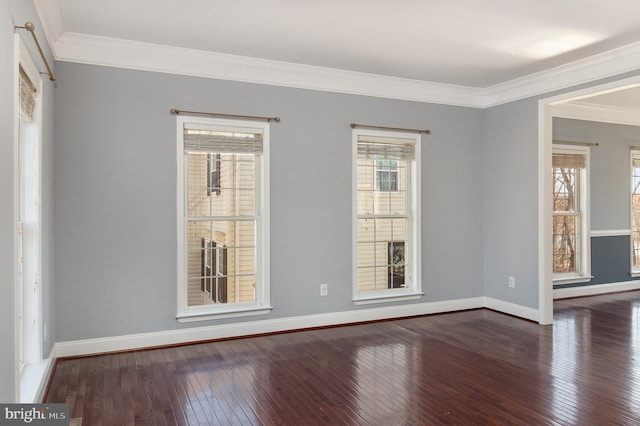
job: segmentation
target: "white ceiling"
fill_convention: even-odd
[[[298,0],[34,0],[48,41],[57,60],[242,81],[477,107],[486,107],[620,74],[640,67],[640,0],[632,0]]]
[[[640,1],[635,0],[428,0],[184,0],[50,0],[58,3],[64,31],[244,56],[441,83],[478,87],[486,87],[620,47],[640,40]],[[586,44],[549,57],[528,51],[544,43],[560,49],[566,41]]]

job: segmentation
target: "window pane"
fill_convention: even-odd
[[[553,220],[553,273],[574,273],[580,271],[578,247],[577,242],[579,239],[578,231],[580,226],[579,219],[579,215],[554,215]]]
[[[632,234],[631,232],[632,254],[632,267],[635,271],[640,270],[640,167],[632,167],[632,177],[631,222]],[[634,164],[638,162],[637,157],[633,156]]]
[[[389,272],[389,279],[388,288],[403,288],[405,285],[405,242],[390,242],[388,246]]]
[[[384,290],[388,289],[388,269],[385,265],[381,267],[376,267],[358,268],[358,291],[361,292],[381,290]]]
[[[250,302],[255,301],[256,263],[255,228],[255,221],[201,221],[189,220],[187,227],[187,298],[189,306],[217,303],[227,303]],[[202,239],[213,243],[202,245]]]
[[[191,152],[186,152],[186,167],[187,197],[186,202],[187,216],[192,217],[219,216],[255,216],[255,157],[251,154],[230,154]]]
[[[375,242],[375,230],[376,220],[372,218],[370,219],[358,219],[358,243],[367,242]]]
[[[376,243],[358,243],[358,265],[362,267],[368,267],[375,266],[376,262]]]
[[[408,218],[370,218],[358,220],[358,260],[359,274],[364,281],[359,281],[358,290],[365,291],[377,289],[400,288],[404,287],[404,273],[406,265],[405,244],[407,236]],[[379,273],[384,269],[384,274]]]
[[[578,206],[577,201],[577,192],[576,179],[578,169],[570,168],[553,168],[554,182],[554,190],[553,207],[554,211],[566,211],[564,212],[576,211]]]

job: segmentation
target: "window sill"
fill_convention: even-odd
[[[631,277],[635,278],[640,277],[640,271],[632,271],[630,274]]]
[[[362,305],[380,303],[393,302],[400,301],[413,300],[420,299],[425,293],[419,292],[420,293],[400,294],[389,294],[373,295],[361,296],[353,299],[354,305]]]
[[[554,285],[559,284],[568,284],[587,283],[591,281],[594,277],[589,275],[590,276],[572,276],[553,278],[553,283]]]
[[[185,323],[220,319],[229,318],[262,315],[270,313],[273,308],[272,306],[248,307],[244,307],[226,308],[213,310],[189,312],[184,312],[177,315],[176,318],[180,323]]]

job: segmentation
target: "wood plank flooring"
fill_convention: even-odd
[[[82,425],[281,425],[428,425],[432,424],[569,425],[640,424],[640,291],[555,302],[554,327],[546,327],[487,310],[478,310],[351,326],[58,361],[45,402],[69,403],[71,417],[82,417]]]

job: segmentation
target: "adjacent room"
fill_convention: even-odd
[[[7,296],[0,300],[0,374],[0,403],[64,403],[82,424],[541,424],[640,423],[640,320],[640,3],[573,0],[551,5],[538,2],[386,2],[194,1],[0,0],[0,197],[0,282]]]

